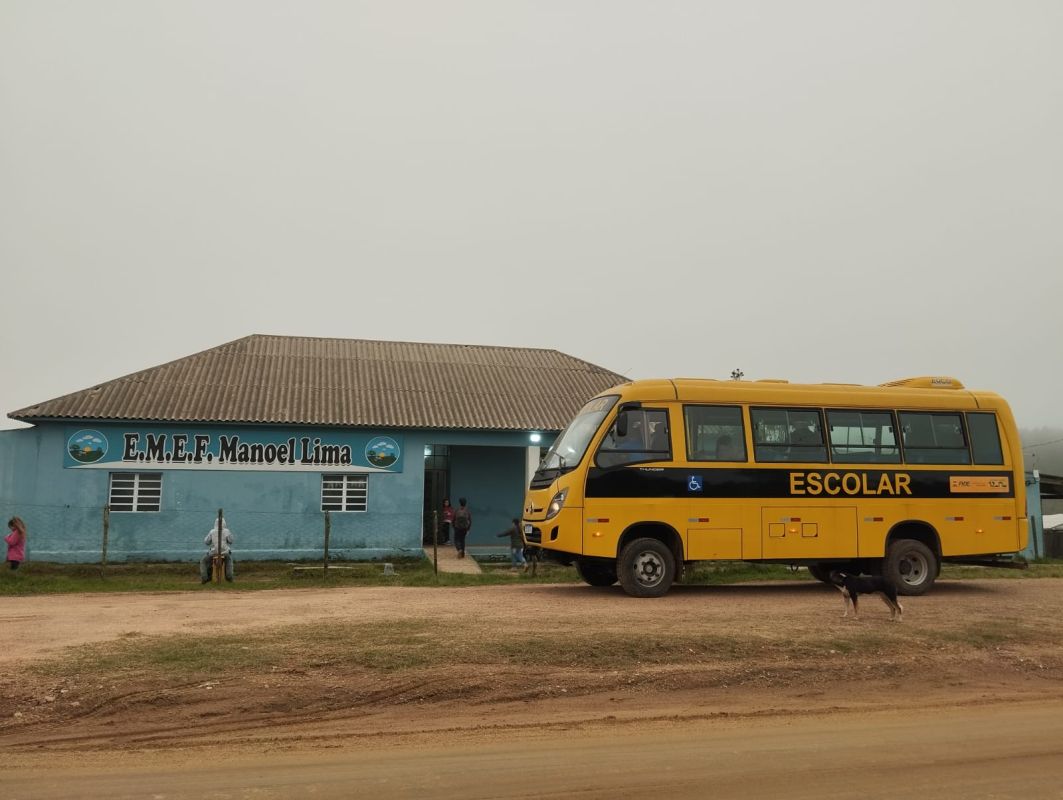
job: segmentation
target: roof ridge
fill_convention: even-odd
[[[8,413],[9,418],[25,421],[112,419],[152,419],[163,422],[192,418],[203,421],[285,423],[296,418],[308,424],[357,425],[373,419],[377,425],[408,427],[542,427],[544,419],[559,431],[589,398],[627,379],[623,376],[553,348],[548,348],[294,336],[255,333]]]
[[[362,342],[383,344],[416,345],[431,347],[469,347],[495,350],[536,351],[557,353],[573,360],[582,360],[554,348],[536,347],[512,345],[492,345],[461,342],[434,342],[406,340],[339,337],[335,336],[308,336],[255,333],[243,338],[249,339],[256,338],[321,341],[352,342]]]
[[[597,370],[621,377],[622,381],[620,382],[630,382],[632,379],[620,373],[613,371],[592,363],[576,356],[573,356],[556,350],[551,351],[555,352],[566,357],[584,364]]]

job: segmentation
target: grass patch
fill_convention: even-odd
[[[646,636],[633,633],[603,633],[590,640],[578,634],[556,633],[526,637],[499,636],[471,638],[458,629],[442,627],[435,621],[358,625],[310,625],[279,628],[249,637],[221,636],[181,636],[124,640],[80,648],[77,654],[42,665],[40,672],[55,676],[128,673],[187,678],[241,673],[316,669],[363,670],[380,673],[458,665],[474,668],[486,665],[508,665],[533,668],[604,669],[622,670],[644,665],[668,665],[747,659],[769,652],[767,643],[735,636],[709,635]]]
[[[576,581],[574,568],[540,563],[535,575],[510,572],[508,568],[486,568],[483,575],[435,573],[431,562],[425,559],[392,560],[395,575],[384,575],[383,562],[334,562],[326,578],[319,564],[282,562],[235,562],[236,580],[232,583],[201,585],[197,563],[143,563],[110,565],[102,573],[98,565],[81,565],[29,562],[15,575],[0,571],[0,596],[91,592],[186,591],[237,591],[289,588],[320,588],[348,586],[467,586],[519,583],[553,583]],[[317,567],[313,569],[294,569],[298,567]]]
[[[686,571],[682,583],[686,585],[712,585],[763,581],[812,580],[806,569],[794,571],[787,565],[738,562],[698,562]]]
[[[580,581],[574,569],[546,562],[539,564],[535,574],[512,571],[507,561],[481,563],[483,574],[434,573],[431,562],[425,559],[394,559],[395,575],[384,575],[382,562],[334,562],[326,579],[319,564],[282,562],[236,562],[236,582],[200,585],[197,563],[138,563],[109,565],[103,574],[97,565],[83,565],[28,562],[15,575],[0,569],[0,596],[98,592],[240,591],[289,588],[316,588],[362,586],[427,587],[455,587],[531,583],[568,583]],[[714,585],[769,581],[812,581],[806,569],[792,570],[788,565],[735,562],[699,562],[685,572],[683,583],[689,585]],[[952,565],[943,566],[940,578],[945,580],[1063,578],[1063,561],[1040,561],[1031,564],[1027,570],[1018,570]],[[295,566],[315,568],[297,570]]]
[[[1039,559],[1030,563],[1026,570],[946,564],[942,565],[940,579],[962,580],[967,579],[1019,579],[1042,578],[1063,578],[1063,561]]]
[[[943,641],[963,644],[978,649],[988,649],[1019,642],[1027,643],[1042,642],[1046,639],[1044,631],[1014,619],[1006,620],[988,620],[977,623],[968,623],[957,629],[940,631],[936,634],[936,638]]]
[[[899,629],[886,635],[857,630],[824,640],[818,637],[794,638],[786,630],[770,636],[694,631],[663,634],[638,630],[597,631],[591,638],[584,632],[549,631],[530,635],[501,631],[485,636],[480,629],[430,619],[360,624],[319,623],[272,628],[245,635],[138,637],[81,647],[70,655],[40,664],[39,672],[55,677],[134,675],[140,677],[195,679],[248,673],[303,672],[316,669],[381,673],[466,664],[472,671],[485,666],[509,666],[539,670],[566,669],[597,671],[623,671],[645,666],[672,666],[812,660],[837,653],[878,652],[896,649],[908,635]]]

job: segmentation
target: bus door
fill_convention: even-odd
[[[743,522],[747,504],[743,497],[745,485],[743,475],[748,460],[741,407],[735,406],[690,404],[683,408],[687,459],[690,466],[685,475],[688,509],[684,539],[685,560],[735,560],[743,558]]]
[[[641,408],[625,410],[626,423],[620,427],[615,421],[600,443],[588,475],[584,504],[583,555],[612,558],[617,556],[618,541],[624,530],[634,523],[648,521],[669,521],[676,513],[677,500],[673,477],[666,465],[672,460],[671,439],[667,408]]]
[[[743,510],[738,501],[723,497],[704,496],[703,488],[693,487],[685,534],[684,551],[686,560],[739,560],[743,558],[742,539],[743,529],[742,524]],[[714,483],[712,472],[707,470],[706,481],[710,486]],[[696,481],[698,477],[692,476],[689,480]]]

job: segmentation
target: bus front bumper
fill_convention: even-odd
[[[554,517],[547,520],[537,520],[528,518],[522,519],[522,529],[524,540],[527,545],[541,547],[546,550],[577,555],[582,554],[582,508],[564,508]]]

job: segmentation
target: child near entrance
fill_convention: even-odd
[[[520,567],[527,572],[528,566],[523,554],[524,545],[521,530],[521,523],[519,519],[513,517],[511,527],[496,536],[499,538],[509,537],[510,543],[512,565],[514,569]]]
[[[457,552],[458,558],[465,558],[465,549],[466,537],[472,525],[472,517],[471,513],[467,507],[467,499],[462,496],[459,500],[459,507],[454,513],[454,542]]]
[[[441,543],[449,543],[454,526],[455,510],[452,506],[448,498],[444,498],[442,504],[442,519],[441,530],[442,536]]]

